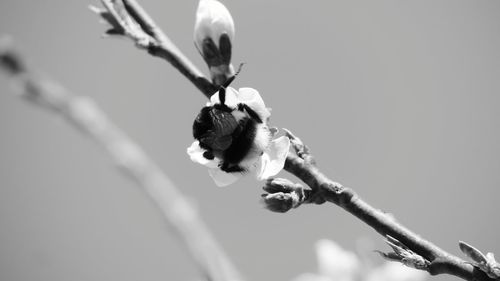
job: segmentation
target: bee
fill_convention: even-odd
[[[193,124],[193,136],[199,143],[200,148],[204,150],[203,157],[208,160],[219,159],[218,168],[227,173],[243,173],[249,170],[251,165],[255,163],[255,159],[262,154],[271,141],[271,133],[267,126],[267,117],[258,110],[254,110],[250,105],[243,102],[227,102],[226,97],[230,94],[235,95],[236,90],[229,87],[241,69],[241,64],[238,71],[221,86],[218,92],[218,102],[209,104],[201,109]]]

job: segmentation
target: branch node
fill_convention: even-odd
[[[309,148],[303,143],[301,139],[296,136],[289,130],[285,128],[283,128],[284,131],[286,135],[290,140],[293,148],[299,158],[303,159],[306,163],[314,165],[316,164],[315,160],[311,154]]]

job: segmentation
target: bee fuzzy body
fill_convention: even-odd
[[[224,171],[230,173],[245,173],[255,162],[255,158],[261,155],[268,145],[272,136],[267,126],[259,115],[249,107],[243,104],[238,104],[236,108],[230,108],[222,104],[217,104],[212,106],[207,106],[203,108],[193,124],[193,135],[199,142],[201,147],[207,151],[202,155],[209,160],[216,158],[220,159],[219,168]]]
[[[248,123],[254,123],[246,126],[228,150],[224,152],[224,156],[222,158],[222,162],[221,169],[227,172],[236,171],[244,172],[248,170],[254,162],[255,158],[261,155],[267,146],[271,138],[268,128],[263,124],[250,122]],[[224,166],[228,166],[227,170]]]

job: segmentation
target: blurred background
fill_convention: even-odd
[[[500,254],[498,208],[500,177],[500,1],[228,1],[222,1],[232,13],[236,26],[236,38],[233,63],[247,63],[232,86],[257,88],[273,111],[272,125],[291,129],[310,146],[322,171],[333,179],[353,188],[369,203],[395,215],[405,225],[459,257],[458,240],[464,240],[484,251]],[[130,41],[100,38],[105,28],[87,6],[98,1],[51,1],[1,0],[0,5],[0,34],[10,34],[31,64],[76,93],[92,97],[106,113],[155,159],[167,174],[197,206],[204,219],[247,280],[289,280],[301,273],[317,271],[313,244],[322,237],[334,240],[347,249],[361,248],[376,263],[382,260],[370,250],[388,248],[372,229],[335,205],[305,206],[285,214],[270,213],[259,202],[262,184],[249,176],[231,187],[219,188],[213,184],[205,168],[190,161],[185,150],[192,143],[191,124],[206,100],[195,87],[166,62],[137,50]],[[142,191],[116,170],[104,151],[57,116],[16,97],[6,76],[0,75],[0,280],[197,280],[198,272],[181,244],[170,232],[159,213]],[[200,69],[207,70],[194,46],[192,36],[197,1],[164,1],[140,0],[144,7],[177,45]],[[437,276],[431,280],[458,280],[448,276]],[[372,241],[370,246],[359,247],[359,240]]]

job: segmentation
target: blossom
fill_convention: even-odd
[[[187,150],[188,154],[193,161],[209,168],[209,174],[218,186],[225,186],[234,183],[246,173],[254,173],[258,180],[264,180],[277,174],[283,169],[285,161],[289,151],[290,144],[290,140],[284,136],[274,139],[272,138],[278,133],[276,129],[269,128],[268,121],[270,115],[270,111],[265,105],[259,93],[255,89],[249,88],[240,88],[237,92],[234,88],[228,87],[226,91],[224,105],[233,110],[232,114],[229,118],[236,116],[242,119],[246,111],[240,111],[237,109],[238,105],[243,104],[255,112],[263,123],[256,124],[256,132],[251,144],[249,151],[238,165],[243,168],[246,172],[226,172],[221,167],[224,161],[224,151],[219,151],[210,157],[206,157],[208,150],[200,146],[200,140],[195,140]],[[210,99],[206,106],[211,107],[221,103],[218,91]]]
[[[218,86],[223,83],[234,71],[231,62],[232,43],[234,39],[235,33],[234,23],[230,13],[223,4],[216,0],[200,0],[196,14],[196,18],[194,30],[194,39],[196,47],[208,65],[213,79]]]
[[[318,270],[321,275],[328,276],[331,280],[340,281],[350,281],[354,280],[361,267],[361,264],[357,256],[352,252],[342,249],[339,245],[332,241],[323,238],[316,243],[316,251],[318,262]]]
[[[428,275],[425,271],[419,270],[405,266],[400,263],[394,262],[387,262],[381,266],[373,269],[367,276],[365,280],[368,281],[420,281],[425,280]]]
[[[353,281],[357,280],[372,281],[421,281],[426,280],[428,274],[423,271],[414,269],[395,262],[386,262],[380,266],[376,267],[367,264],[363,264],[359,258],[352,252],[344,250],[336,243],[330,240],[324,239],[316,242],[316,251],[318,263],[318,273],[309,273],[303,274],[293,280],[296,281]]]

